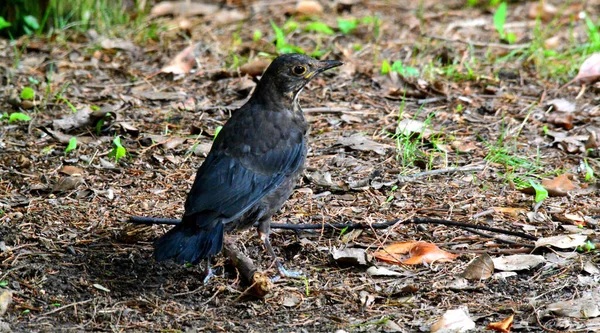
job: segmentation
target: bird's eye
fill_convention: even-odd
[[[305,74],[306,72],[306,67],[304,66],[295,66],[292,70],[294,74],[299,76]]]

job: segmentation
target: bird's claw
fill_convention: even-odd
[[[205,274],[206,274],[203,280],[203,284],[206,285],[213,276],[215,275],[214,272],[210,266],[210,263],[207,264],[207,269],[205,270]]]

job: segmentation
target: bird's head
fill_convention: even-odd
[[[342,65],[342,62],[335,60],[328,60],[320,61],[303,54],[285,54],[278,57],[272,62],[263,75],[257,88],[254,94],[278,94],[277,98],[282,98],[289,101],[293,101],[305,85],[313,78],[320,73],[329,69]]]

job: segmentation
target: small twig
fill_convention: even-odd
[[[472,229],[483,230],[522,238],[530,240],[537,241],[537,237],[521,232],[473,224],[458,222],[447,220],[427,218],[414,218],[406,220],[395,219],[380,223],[368,224],[355,223],[317,224],[292,224],[272,223],[270,227],[274,229],[295,230],[301,230],[344,229],[350,230],[357,229],[384,229],[397,224],[436,224],[453,226],[469,230]],[[174,219],[153,218],[141,217],[135,217],[129,218],[129,222],[140,224],[164,224],[175,225],[181,222],[180,220]]]
[[[462,172],[481,171],[485,169],[485,166],[481,165],[469,165],[461,167],[453,168],[446,168],[433,170],[417,173],[413,175],[405,177],[403,176],[399,176],[398,179],[401,182],[410,182],[422,177],[423,177],[448,173]]]
[[[468,40],[462,40],[446,38],[446,37],[424,34],[421,36],[429,38],[436,39],[452,43],[458,43],[475,46],[480,47],[486,47],[501,48],[511,50],[525,48],[531,47],[529,43],[521,44],[509,44],[491,43],[479,42]]]
[[[43,314],[35,318],[38,320],[44,317],[61,311],[67,308],[71,307],[88,303],[92,301],[94,299],[87,299],[89,300],[77,302],[62,306],[56,309]]]

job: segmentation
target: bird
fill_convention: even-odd
[[[337,60],[318,60],[303,54],[283,54],[274,59],[265,71],[248,101],[238,109],[234,111],[214,140],[211,150],[196,173],[195,179],[185,201],[185,210],[181,221],[154,242],[154,257],[157,261],[172,260],[178,263],[197,264],[207,259],[207,271],[205,281],[212,275],[210,259],[222,251],[224,234],[237,229],[246,229],[257,223],[259,236],[282,277],[295,277],[302,273],[286,270],[274,251],[269,239],[271,218],[282,206],[289,197],[302,173],[306,162],[308,125],[298,101],[298,96],[307,83],[320,73],[343,64]]]

